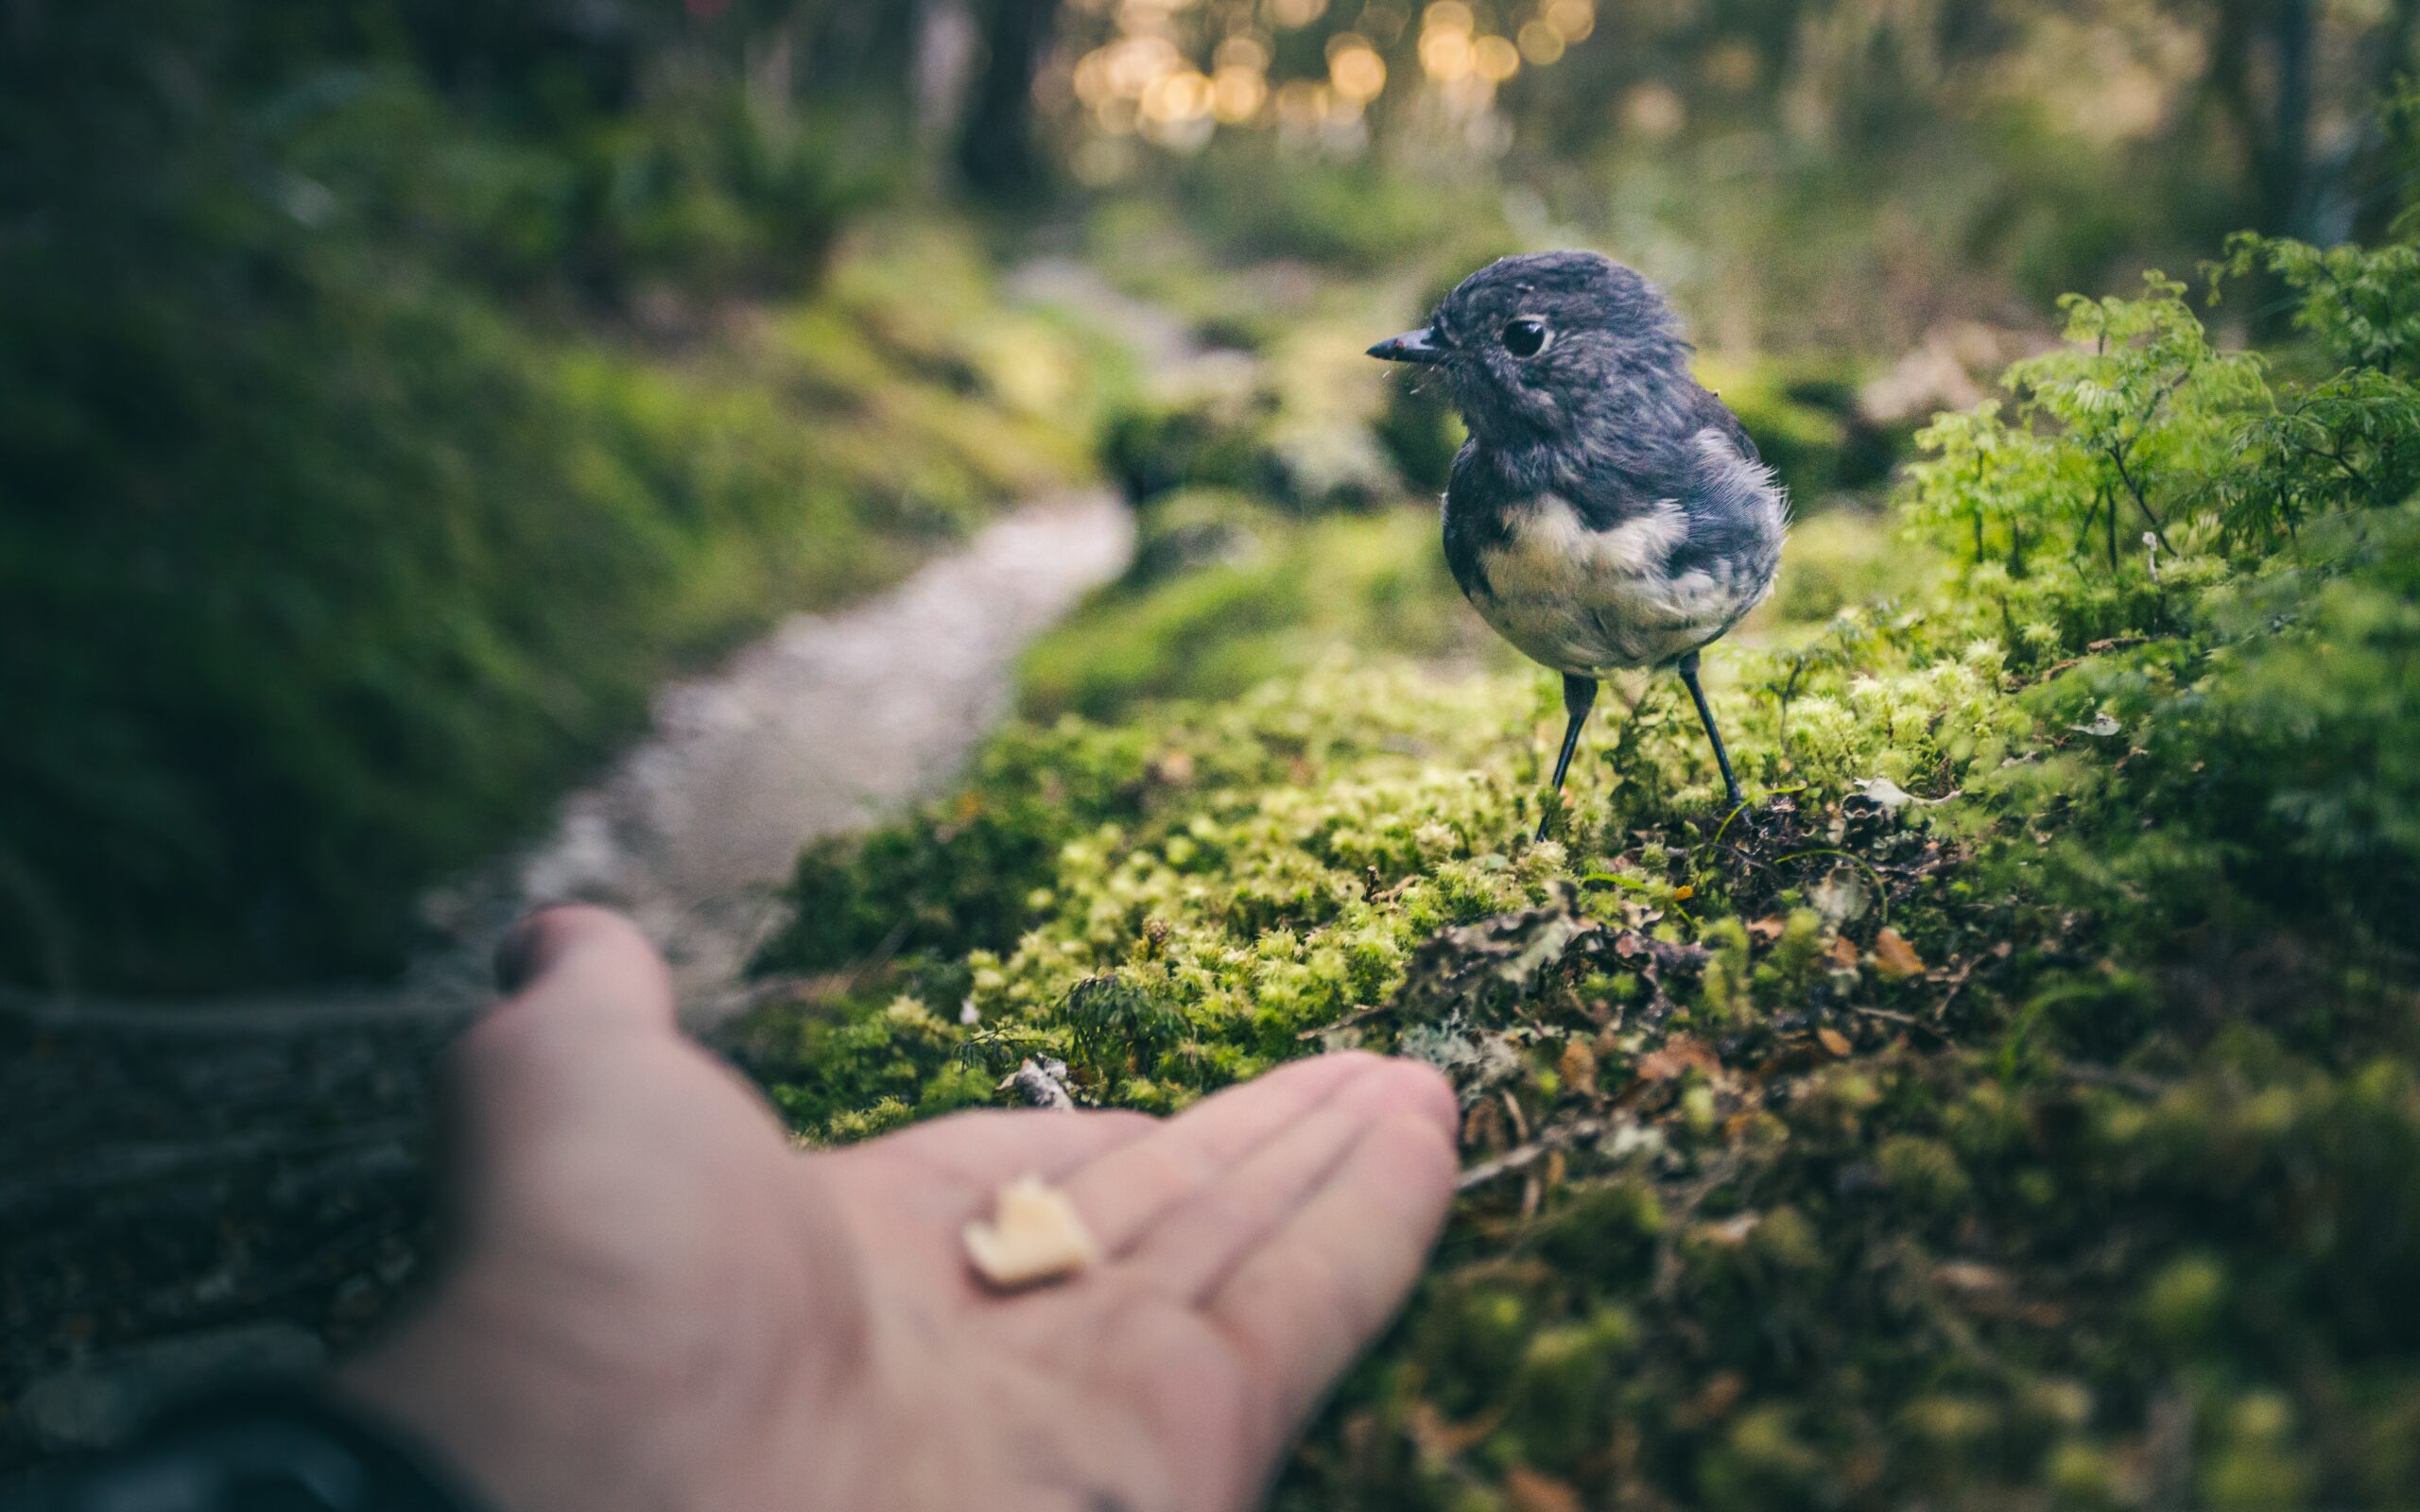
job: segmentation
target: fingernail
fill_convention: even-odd
[[[497,945],[493,961],[493,971],[497,989],[507,995],[516,994],[537,975],[545,959],[544,912],[527,915],[513,926]]]

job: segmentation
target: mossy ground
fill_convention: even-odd
[[[2420,1484],[2420,509],[2341,483],[2296,520],[2230,512],[2229,494],[2307,476],[2313,448],[2384,475],[2409,401],[2389,359],[2343,359],[2318,321],[2276,370],[2334,369],[2388,387],[2309,448],[2277,439],[2343,375],[2272,384],[2256,363],[2213,352],[2172,289],[2071,311],[2075,344],[2014,373],[2017,410],[1945,419],[1894,508],[1903,550],[1851,516],[1811,523],[1779,610],[1709,659],[1752,806],[1727,815],[1702,736],[1677,684],[1635,679],[1595,727],[1551,844],[1528,841],[1560,722],[1551,679],[1493,661],[1408,657],[1372,583],[1433,582],[1392,516],[1279,526],[1239,510],[1275,543],[1136,580],[1036,655],[1039,707],[1090,711],[1006,731],[960,791],[912,818],[801,863],[796,925],[767,954],[796,1000],[766,1009],[739,1038],[743,1058],[815,1142],[856,1138],[991,1100],[1019,1057],[1046,1049],[1087,1101],[1166,1111],[1299,1054],[1356,1044],[1422,1056],[1461,1086],[1467,1187],[1436,1262],[1401,1323],[1351,1380],[1288,1470],[1277,1504],[1288,1509],[2396,1504]],[[2149,543],[2103,552],[2118,510]]]

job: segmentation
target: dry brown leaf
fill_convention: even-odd
[[[1860,956],[1855,943],[1844,936],[1837,936],[1826,950],[1827,958],[1836,966],[1843,970],[1856,971]]]
[[[1888,978],[1902,979],[1920,974],[1926,970],[1925,963],[1904,937],[1893,928],[1885,925],[1876,935],[1873,950],[1877,967]]]
[[[1517,1465],[1506,1472],[1503,1486],[1508,1503],[1517,1512],[1584,1512],[1584,1504],[1577,1491],[1567,1484]]]
[[[1784,932],[1786,921],[1781,916],[1775,915],[1748,922],[1745,927],[1748,934],[1760,943],[1770,944],[1778,939]]]
[[[1659,1081],[1677,1079],[1692,1068],[1711,1074],[1720,1069],[1720,1061],[1711,1049],[1703,1042],[1685,1035],[1673,1035],[1660,1048],[1641,1057],[1636,1063],[1637,1074],[1645,1080]]]
[[[1745,1393],[1746,1382],[1738,1373],[1724,1370],[1711,1378],[1698,1396],[1684,1406],[1683,1412],[1692,1424],[1717,1423],[1728,1418]]]
[[[1836,1029],[1824,1025],[1816,1031],[1816,1037],[1824,1049],[1836,1057],[1847,1057],[1853,1053],[1853,1046],[1847,1037]]]
[[[1480,1443],[1503,1422],[1507,1409],[1500,1405],[1460,1423],[1448,1422],[1431,1402],[1419,1401],[1410,1409],[1405,1428],[1421,1453],[1434,1460],[1449,1460]]]
[[[1566,1091],[1594,1092],[1599,1068],[1595,1053],[1586,1041],[1574,1040],[1566,1043],[1558,1061],[1558,1071]]]

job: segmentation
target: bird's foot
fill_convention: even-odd
[[[1714,837],[1717,841],[1736,833],[1741,840],[1753,840],[1758,831],[1758,811],[1751,806],[1737,788],[1729,789]]]

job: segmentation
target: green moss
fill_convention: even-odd
[[[1170,495],[1145,512],[1133,572],[1036,643],[1020,665],[1028,713],[1044,719],[1064,712],[1109,719],[1148,699],[1233,697],[1281,675],[1299,674],[1324,657],[1354,645],[1386,645],[1404,655],[1443,658],[1474,650],[1484,631],[1468,614],[1443,566],[1433,509],[1395,508],[1377,515],[1295,523],[1231,493],[1204,490]]]
[[[1290,589],[1289,542],[1318,541],[1324,581],[1350,580],[1349,522],[1277,525],[1257,557],[1141,579],[1095,606],[1097,646],[1188,603],[1212,574],[1269,616],[1237,639],[1273,645],[1326,614],[1330,651],[1272,654],[1250,688],[1137,663],[1086,718],[1011,730],[959,795],[802,871],[802,919],[768,960],[815,968],[910,930],[899,959],[832,1000],[767,1014],[749,1058],[812,1138],[853,1138],[959,1063],[996,1066],[1035,1046],[1069,1060],[1080,1098],[1162,1108],[1317,1047],[1359,1044],[1427,1057],[1462,1089],[1470,1163],[1553,1132],[1558,1147],[1466,1193],[1431,1276],[1289,1472],[1280,1504],[1447,1508],[1551,1477],[1605,1504],[1825,1505],[2358,1502],[2401,1483],[2420,1391],[2420,1328],[2404,1297],[2420,1263],[2420,970],[2409,946],[2420,798],[2403,753],[2420,747],[2411,619],[2420,509],[2345,494],[2275,533],[2194,507],[2223,478],[2288,462],[2236,443],[2302,391],[2211,351],[2158,285],[2146,307],[2095,304],[2065,356],[2024,369],[2041,408],[1940,422],[1898,520],[1941,555],[1900,553],[1870,599],[1715,649],[1708,679],[1755,807],[1727,818],[1691,712],[1653,680],[1616,685],[1548,845],[1527,840],[1560,724],[1552,679],[1440,657],[1406,662],[1344,594]],[[2169,539],[2160,556],[2071,549],[2104,533],[2114,444]],[[880,1004],[897,992],[973,1005],[980,1022],[893,1022]],[[2160,413],[2114,437],[2077,405],[2095,385]]]

